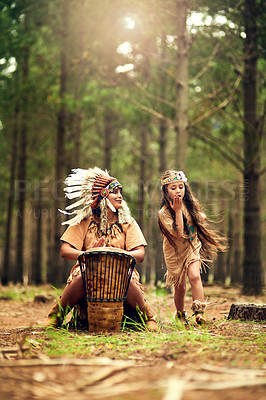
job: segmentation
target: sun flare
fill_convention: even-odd
[[[125,23],[127,28],[130,29],[134,29],[136,24],[135,20],[132,18],[128,16],[124,18]]]

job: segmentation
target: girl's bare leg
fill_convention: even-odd
[[[205,320],[203,316],[204,310],[206,306],[206,304],[204,300],[204,292],[200,274],[200,261],[197,261],[189,265],[187,274],[190,282],[192,294],[193,304],[192,303],[192,308],[196,315],[196,322],[199,324],[205,323]]]
[[[192,294],[193,301],[195,300],[199,300],[200,302],[204,302],[204,292],[200,274],[200,265],[201,267],[200,261],[195,261],[197,262],[194,262],[189,265],[187,274],[190,282]]]
[[[177,313],[178,314],[180,315],[180,313],[182,314],[184,310],[184,302],[186,290],[186,283],[184,278],[184,281],[179,285],[175,285],[174,290],[174,301]]]

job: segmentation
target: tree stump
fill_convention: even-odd
[[[264,304],[247,304],[235,303],[231,305],[230,311],[228,316],[228,320],[232,319],[237,320],[241,320],[246,321],[244,320],[259,321],[265,321],[266,319],[266,305]]]

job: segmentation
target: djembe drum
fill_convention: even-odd
[[[126,299],[127,292],[133,270],[136,263],[135,258],[124,251],[120,249],[103,247],[99,248],[94,248],[81,254],[78,258],[85,290],[87,303],[88,325],[89,332],[119,332],[121,328],[121,324],[123,315],[123,303]]]

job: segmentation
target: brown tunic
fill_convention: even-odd
[[[119,225],[117,222],[111,225],[107,232],[106,239],[106,245],[109,247],[113,247],[128,251],[132,250],[140,245],[147,246],[146,241],[139,226],[133,218],[131,224],[125,224]],[[60,239],[61,241],[66,242],[78,250],[83,251],[91,249],[93,245],[102,235],[94,218],[92,217],[82,221],[78,225],[69,226]],[[71,270],[71,274],[67,282],[70,283],[73,277],[80,273],[79,264],[75,264]]]
[[[201,244],[189,213],[183,204],[182,212],[187,219],[187,226],[189,233],[189,238],[187,239],[181,238],[177,236],[177,232],[174,226],[174,222],[169,210],[164,205],[159,212],[159,218],[161,222],[170,235],[176,246],[176,249],[172,246],[166,236],[163,235],[163,248],[164,256],[167,268],[166,279],[166,286],[169,286],[182,283],[187,271],[188,266],[193,262],[201,260],[200,254]]]

